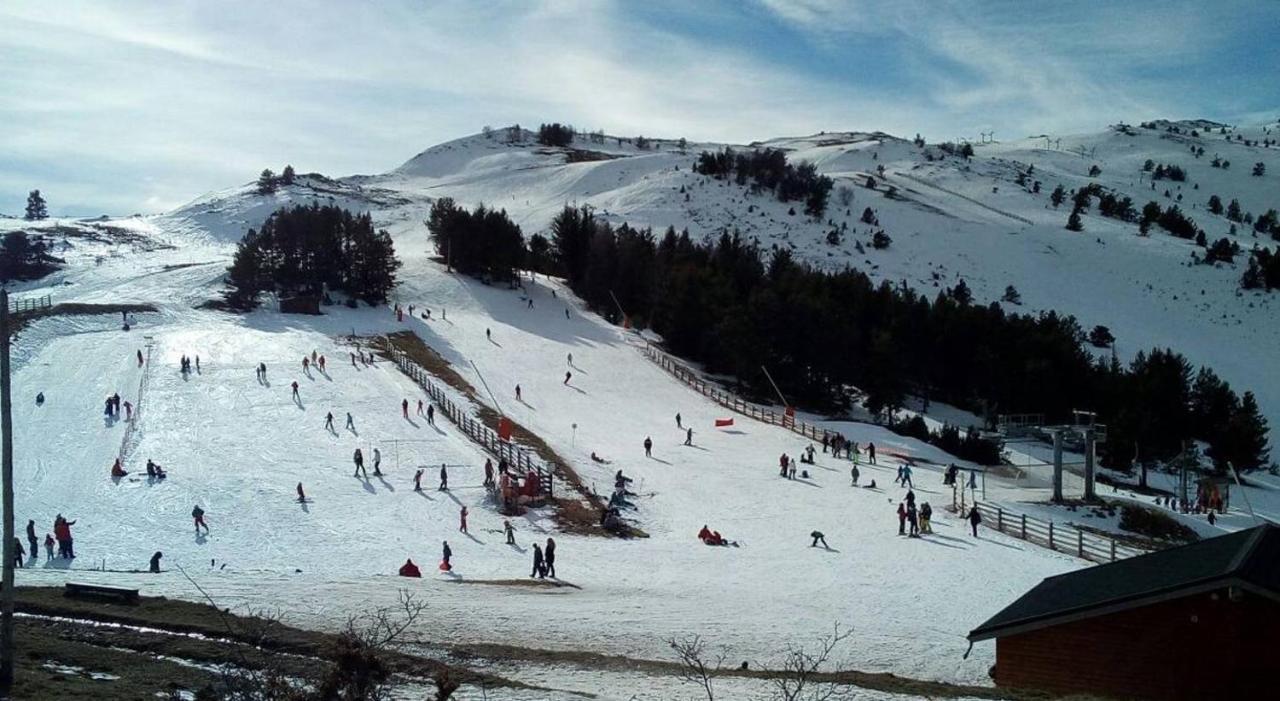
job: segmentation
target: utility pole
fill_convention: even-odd
[[[13,454],[10,379],[10,328],[8,291],[0,288],[0,435],[0,449],[3,513],[3,589],[0,593],[0,698],[9,698],[14,679],[14,549],[13,490]]]

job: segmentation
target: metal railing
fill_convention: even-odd
[[[816,440],[821,440],[825,437],[835,437],[834,433],[797,419],[793,416],[748,402],[706,381],[696,372],[655,347],[651,342],[640,349],[649,359],[688,386],[694,389],[722,406],[760,421],[785,428],[806,437]]]
[[[526,474],[530,469],[539,475],[541,492],[548,497],[552,497],[552,468],[530,451],[512,442],[502,440],[497,433],[452,401],[430,374],[411,360],[406,353],[387,343],[386,346],[398,367],[424,390],[442,413],[469,437],[494,455],[507,461],[514,469]]]
[[[975,504],[982,517],[982,525],[1031,543],[1098,563],[1113,562],[1117,560],[1145,554],[1148,550],[1121,543],[1113,538],[1066,524],[1057,524],[1003,508],[989,503],[979,502]]]
[[[10,299],[9,306],[9,310],[10,314],[15,314],[28,313],[50,308],[51,306],[51,295],[46,295],[39,297],[34,297],[19,299]]]

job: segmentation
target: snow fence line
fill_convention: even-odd
[[[146,336],[146,354],[138,389],[134,402],[132,416],[128,421],[117,457],[122,465],[126,465],[138,442],[135,427],[140,423],[143,407],[143,399],[149,384],[149,379],[151,374],[152,354],[154,343],[151,336]]]
[[[660,367],[679,380],[722,406],[760,421],[782,427],[814,440],[833,437],[834,433],[802,421],[797,421],[795,417],[750,403],[705,381],[695,371],[672,358],[670,355],[658,349],[649,341],[641,350],[643,354]]]
[[[9,302],[9,312],[13,315],[32,312],[50,308],[51,306],[51,295],[46,294],[45,296],[17,299],[11,298]]]
[[[1000,506],[977,501],[975,505],[982,517],[982,525],[1031,543],[1097,563],[1105,563],[1145,554],[1149,550],[1120,543],[1114,538],[1102,535],[1071,525],[1063,525],[1029,516],[1024,513],[1007,510]]]
[[[892,175],[899,177],[933,188],[969,202],[992,212],[1015,220],[1028,225],[1034,225],[1030,219],[995,207],[936,183],[903,172],[895,171]]]
[[[502,440],[498,434],[470,415],[451,400],[437,383],[432,381],[431,375],[411,360],[404,352],[387,341],[386,346],[393,360],[401,370],[423,388],[431,399],[450,420],[465,434],[490,452],[524,472],[535,471],[540,477],[540,489],[548,498],[552,497],[552,470],[540,459],[533,456],[530,451],[511,442]]]

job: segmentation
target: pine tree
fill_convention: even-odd
[[[295,172],[292,165],[286,165],[281,175],[280,182],[285,185],[293,185],[295,178]]]
[[[1262,177],[1265,173],[1265,162],[1256,162],[1252,170],[1252,175],[1256,177]]]
[[[1226,213],[1227,218],[1232,221],[1239,222],[1243,221],[1241,206],[1237,199],[1232,199],[1227,208]]]
[[[1267,438],[1268,428],[1266,419],[1262,416],[1255,398],[1252,392],[1246,391],[1241,398],[1239,408],[1230,419],[1227,430],[1227,450],[1224,456],[1237,469],[1248,470],[1264,467],[1270,457]]]
[[[1223,213],[1224,209],[1220,198],[1215,194],[1210,197],[1208,203],[1208,207],[1211,213],[1216,215],[1220,215]]]
[[[1055,208],[1061,205],[1066,196],[1066,192],[1063,186],[1060,184],[1051,192],[1051,202]]]
[[[274,173],[269,169],[264,169],[261,174],[257,182],[257,190],[258,194],[269,194],[275,191],[277,182]]]
[[[28,196],[25,213],[25,219],[30,220],[41,220],[48,217],[46,201],[41,194],[39,189],[30,191]]]
[[[1073,211],[1069,216],[1066,226],[1067,230],[1079,232],[1083,230],[1082,220],[1078,211]]]

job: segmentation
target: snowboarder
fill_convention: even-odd
[[[876,459],[876,451],[874,443],[868,443],[868,459],[870,463],[874,465],[877,464]]]
[[[900,502],[897,511],[899,523],[899,535],[905,535],[906,531],[905,526],[906,526],[907,512],[906,506],[904,502]]]
[[[504,519],[503,525],[506,538],[506,544],[511,545],[515,545],[514,533],[514,529],[510,522]]]
[[[414,492],[421,492],[421,480],[424,474],[424,469],[420,468],[416,470],[414,477]]]
[[[646,457],[651,457],[652,442],[651,437],[646,437],[643,443]]]
[[[563,383],[564,385],[568,385],[571,379],[572,375],[571,371],[566,371],[565,376]]]
[[[296,491],[298,496],[297,501],[300,503],[306,503],[306,498],[302,483],[300,481],[296,487]]]
[[[332,412],[328,412],[326,415],[325,428],[330,431],[334,431],[333,418]]]
[[[380,467],[381,454],[379,449],[376,446],[373,450],[374,470],[374,476],[381,476]]]
[[[693,430],[692,428],[688,428],[686,432],[686,438],[684,444],[686,446],[692,446]]]
[[[467,522],[467,517],[469,512],[466,506],[462,505],[460,512],[460,522],[459,531],[465,534],[468,533]]]
[[[442,541],[442,561],[440,567],[442,571],[448,572],[452,570],[451,561],[452,552],[447,542],[448,541]]]
[[[438,491],[448,491],[448,480],[447,465],[442,463],[440,470],[440,481]]]
[[[967,518],[971,526],[973,537],[978,537],[978,525],[981,523],[982,519],[981,515],[976,505],[971,507]]]
[[[209,531],[209,528],[205,522],[204,517],[204,511],[197,503],[194,507],[191,513],[194,523],[196,534],[199,535],[201,526],[205,529],[206,535]]]
[[[675,417],[676,423],[677,423],[677,427],[682,429],[683,428],[682,423],[682,418],[680,413],[677,413]]]
[[[556,544],[553,538],[548,537],[544,551],[544,565],[547,576],[552,578],[556,578],[555,567],[555,554]]]
[[[541,578],[546,578],[543,552],[540,546],[536,542],[533,546],[533,567],[529,578],[537,576]]]
[[[812,539],[811,547],[817,547],[818,543],[821,542],[823,547],[829,550],[829,546],[825,540],[825,537],[823,533],[815,530],[810,535]]]
[[[356,448],[353,454],[353,461],[355,465],[355,471],[353,476],[360,476],[361,472],[364,472],[364,476],[367,480],[368,474],[364,467],[363,455],[360,448]]]
[[[411,559],[407,559],[405,564],[400,567],[398,571],[398,575],[404,577],[421,578],[421,572],[417,565],[413,563]]]
[[[855,462],[851,469],[852,486],[857,486],[859,480],[860,472]]]
[[[149,573],[160,573],[160,561],[164,554],[160,551],[156,551],[151,557],[149,563]]]
[[[292,394],[292,398],[296,401],[300,401],[299,386],[297,382],[293,381],[291,384]]]
[[[409,404],[407,398],[402,400],[402,415],[404,419],[408,419],[408,408]]]
[[[350,412],[346,412],[346,429],[355,432],[355,428],[353,418]]]

